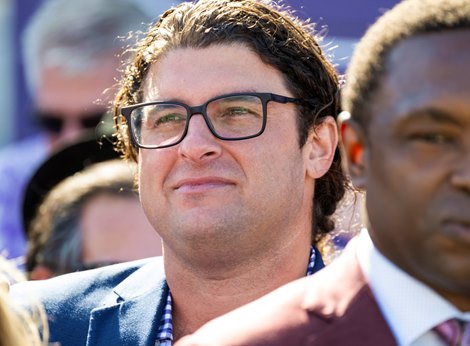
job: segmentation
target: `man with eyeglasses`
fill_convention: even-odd
[[[163,258],[116,266],[54,279],[48,282],[15,286],[12,290],[16,297],[38,296],[46,308],[52,341],[66,345],[101,344],[139,345],[169,345],[213,318],[249,302],[290,281],[318,271],[324,265],[316,243],[334,227],[331,217],[347,186],[341,170],[337,146],[338,76],[319,46],[310,26],[271,2],[252,0],[201,0],[195,3],[184,3],[166,12],[136,48],[134,60],[128,65],[115,101],[114,110],[119,147],[127,158],[138,162],[138,181],[141,203],[150,222],[163,239]]]
[[[45,2],[36,12],[23,33],[23,57],[26,79],[33,101],[33,119],[38,122],[42,131],[39,135],[24,140],[4,149],[0,154],[0,247],[0,251],[12,259],[23,256],[25,252],[25,240],[20,209],[23,193],[26,183],[36,168],[50,153],[75,140],[86,131],[94,131],[106,112],[112,93],[104,94],[105,90],[113,86],[118,75],[119,56],[125,43],[117,36],[126,36],[128,32],[145,28],[143,22],[150,22],[151,18],[139,7],[128,0],[87,0],[83,1],[51,0]]]
[[[181,340],[177,346],[276,346],[280,345],[313,346],[470,346],[470,79],[468,74],[470,59],[470,0],[404,0],[388,11],[371,26],[357,46],[346,74],[347,83],[342,92],[342,105],[346,111],[340,116],[343,147],[352,181],[357,187],[366,190],[367,228],[347,246],[342,255],[315,277],[299,279],[246,306],[209,323],[193,335]]]

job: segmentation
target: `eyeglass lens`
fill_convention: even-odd
[[[194,111],[194,114],[201,112],[206,114],[209,128],[217,136],[224,139],[234,139],[257,135],[263,129],[263,102],[260,97],[252,95],[233,95],[215,99],[209,102],[199,111]],[[190,108],[182,104],[167,102],[161,102],[136,108],[131,114],[132,129],[137,140],[142,146],[161,146],[174,144],[180,140],[185,133],[188,120],[192,112]]]

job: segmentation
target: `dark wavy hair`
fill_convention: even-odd
[[[409,38],[419,35],[461,29],[470,29],[470,0],[406,0],[401,2],[382,16],[368,30],[357,46],[346,73],[346,84],[342,92],[342,103],[344,110],[349,112],[357,123],[366,130],[372,115],[369,107],[376,91],[380,86],[380,82],[387,73],[388,59],[391,51],[401,42]]]
[[[260,57],[264,63],[274,67],[282,73],[288,88],[296,98],[315,100],[298,106],[298,127],[300,148],[305,144],[309,131],[319,125],[327,115],[336,118],[339,108],[338,92],[340,83],[336,71],[323,52],[318,43],[318,38],[314,32],[314,26],[295,17],[290,10],[271,1],[251,0],[201,0],[194,3],[184,3],[165,12],[134,50],[135,57],[125,70],[120,91],[117,95],[114,106],[115,123],[117,127],[118,146],[126,158],[137,160],[137,150],[130,140],[126,122],[120,113],[120,107],[142,102],[143,96],[142,86],[151,65],[158,62],[168,51],[179,48],[203,48],[213,45],[239,43],[246,45]],[[344,194],[347,184],[341,168],[341,157],[337,149],[332,165],[327,174],[316,181],[315,189],[312,232],[314,240],[318,240],[321,236],[335,228],[331,217]]]

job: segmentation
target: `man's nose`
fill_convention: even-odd
[[[456,166],[451,177],[451,181],[453,186],[467,190],[470,194],[470,145],[466,151],[464,156],[460,158],[460,159],[456,164]]]
[[[216,158],[221,155],[222,149],[219,141],[211,132],[204,118],[201,114],[194,114],[189,121],[188,130],[185,137],[179,145],[179,151],[182,156],[194,162],[199,162]]]

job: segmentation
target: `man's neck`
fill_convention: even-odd
[[[305,275],[309,259],[310,249],[310,244],[306,241],[280,249],[275,253],[267,253],[263,256],[235,263],[219,273],[209,272],[203,270],[199,272],[174,258],[166,253],[165,260],[167,279],[173,298],[173,336],[175,341],[183,336],[193,332],[207,322],[238,307],[248,303],[262,296],[287,283]]]

